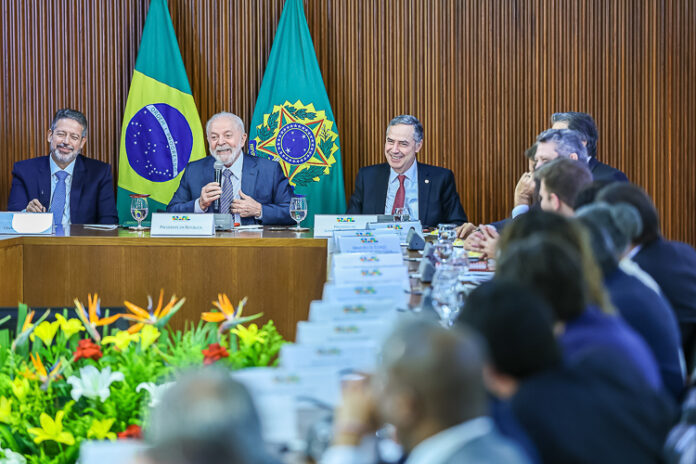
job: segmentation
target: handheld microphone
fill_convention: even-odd
[[[224,168],[224,164],[220,161],[215,161],[214,165],[215,173],[215,182],[221,185],[222,175],[222,171]],[[214,201],[213,209],[214,207],[214,212],[220,212],[220,197]]]

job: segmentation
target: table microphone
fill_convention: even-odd
[[[215,182],[221,185],[222,175],[222,171],[224,168],[224,164],[220,161],[216,160],[214,164],[215,174]],[[213,207],[215,212],[220,212],[220,198],[218,197],[214,202]]]

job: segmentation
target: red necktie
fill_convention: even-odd
[[[405,200],[405,189],[404,184],[406,177],[405,175],[398,175],[398,179],[400,184],[395,197],[392,210],[392,214],[394,214],[397,208],[403,208]]]

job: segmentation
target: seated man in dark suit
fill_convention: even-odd
[[[361,168],[357,174],[354,192],[349,201],[347,214],[394,214],[397,208],[407,208],[412,219],[421,221],[424,226],[436,226],[440,223],[451,223],[460,224],[467,221],[467,217],[462,207],[455,183],[454,175],[451,170],[416,162],[416,154],[423,146],[423,126],[416,117],[408,115],[396,116],[389,124],[386,133],[385,151],[386,163]]]
[[[628,181],[627,176],[621,171],[597,160],[596,156],[597,148],[598,131],[594,120],[591,115],[581,112],[564,112],[560,113],[554,113],[551,117],[552,129],[570,129],[579,132],[583,137],[583,142],[586,146],[589,158],[588,164],[594,180]]]
[[[99,223],[104,224],[118,224],[118,219],[113,184],[111,167],[107,164],[93,159],[87,158],[80,154],[87,140],[87,120],[81,112],[70,109],[61,109],[55,114],[48,133],[48,140],[50,147],[50,155],[16,162],[12,172],[13,177],[8,206],[9,211],[44,212],[48,211],[54,213],[54,224],[65,227],[71,224]]]
[[[364,437],[374,436],[375,429],[386,423],[395,426],[397,438],[408,455],[407,463],[450,464],[469,463],[508,463],[528,463],[529,459],[517,445],[502,436],[488,414],[486,394],[483,381],[483,349],[477,336],[470,329],[447,330],[434,321],[414,317],[401,322],[383,344],[379,366],[369,389],[366,382],[353,382],[344,391],[344,398],[334,420],[334,443],[322,460],[322,464],[345,463],[370,463],[374,460],[364,455],[364,448],[358,446]]]
[[[522,284],[498,278],[474,290],[469,296],[460,320],[479,330],[488,343],[491,361],[486,370],[486,383],[489,390],[503,401],[509,401],[513,414],[536,446],[543,463],[659,463],[663,443],[674,416],[673,404],[667,396],[635,380],[639,375],[631,364],[623,361],[611,350],[601,346],[591,347],[572,363],[564,362],[563,353],[554,336],[552,309],[544,299]]]
[[[696,363],[695,355],[696,345],[696,250],[686,243],[664,239],[661,234],[658,214],[648,194],[637,185],[626,183],[614,183],[601,190],[597,196],[597,200],[612,204],[621,203],[628,203],[637,209],[643,222],[642,234],[633,239],[633,247],[628,256],[656,281],[675,312],[680,328],[684,353],[688,373]]]
[[[294,192],[280,166],[277,162],[241,153],[247,137],[242,119],[232,113],[222,112],[211,117],[206,126],[206,132],[211,156],[189,163],[183,175],[179,186],[166,210],[172,212],[191,212],[202,213],[213,212],[214,201],[220,199],[220,212],[235,214],[235,222],[244,225],[257,223],[266,224],[293,224],[289,211],[289,204]],[[222,185],[216,182],[214,165],[217,160],[223,164],[222,175]]]

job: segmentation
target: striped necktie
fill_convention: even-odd
[[[58,181],[54,191],[53,198],[50,208],[50,212],[52,212],[54,217],[54,224],[58,225],[62,224],[62,220],[64,213],[66,197],[66,185],[65,181],[69,173],[61,170],[56,172],[55,174],[58,179]]]
[[[221,199],[220,204],[220,213],[229,214],[234,195],[234,189],[231,176],[232,176],[231,170],[225,169],[222,173],[224,178],[224,182],[223,182]]]

